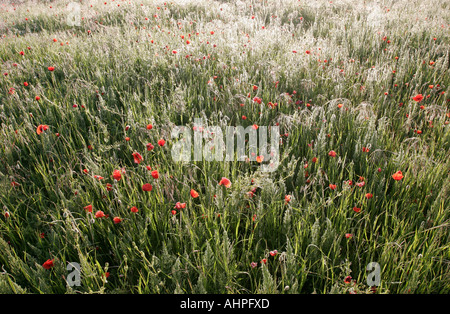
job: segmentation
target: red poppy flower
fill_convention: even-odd
[[[151,172],[151,174],[154,179],[158,179],[159,178],[159,174],[157,170],[155,170]]]
[[[266,264],[267,262],[267,258],[266,260],[265,258],[261,260],[261,264]]]
[[[423,100],[424,98],[422,94],[417,94],[419,95],[414,96],[412,99],[417,102],[419,102]]]
[[[329,187],[331,190],[335,190],[337,186],[338,185],[332,184],[330,184]]]
[[[317,162],[317,158],[315,157],[313,157],[312,160],[313,163],[316,163]]]
[[[190,194],[192,198],[197,198],[199,195],[199,193],[193,189],[191,189]]]
[[[91,205],[86,205],[88,206],[84,207],[85,211],[90,212],[92,212],[93,206]]]
[[[123,220],[119,217],[114,217],[113,220],[114,224],[117,224],[121,222]]]
[[[35,98],[36,101],[39,101],[40,99],[39,95],[38,97],[37,95]]]
[[[163,146],[165,145],[165,140],[164,139],[160,139],[159,141],[158,139],[158,145],[162,147]]]
[[[373,196],[373,194],[369,193],[368,193],[364,196],[368,199],[371,199]]]
[[[56,69],[53,67],[48,67],[49,72],[50,71],[54,71]]]
[[[397,181],[401,180],[404,176],[403,176],[401,171],[398,171],[392,175],[392,178]]]
[[[261,156],[257,156],[256,159],[257,162],[260,163],[264,160],[264,156],[262,154]]]
[[[105,215],[103,211],[97,211],[95,214],[95,218],[101,218],[105,217]]]
[[[363,187],[365,185],[365,181],[361,181],[363,182],[358,182],[355,184],[359,187]]]
[[[113,174],[113,178],[118,181],[121,180],[122,174],[121,175],[121,170],[114,170]]]
[[[36,133],[39,135],[43,132],[47,130],[48,130],[49,126],[48,128],[48,125],[39,125],[37,128]]]
[[[138,212],[138,208],[134,206],[130,208],[130,211],[134,213],[137,213]]]
[[[106,184],[106,189],[109,191],[113,190],[112,189],[112,185],[109,183]]]
[[[151,143],[147,143],[149,144],[146,144],[147,150],[150,151],[154,149],[154,147]]]
[[[23,85],[26,87],[29,85],[28,82],[24,82]]]
[[[277,253],[277,250],[273,250],[275,251],[270,251],[269,253],[272,257],[276,255],[277,255],[278,251]]]
[[[346,278],[345,276],[344,283],[348,284],[351,283],[352,277],[351,276],[347,276]]]
[[[336,157],[336,152],[332,150],[327,154],[332,157]]]
[[[263,103],[262,102],[262,99],[258,97],[254,97],[253,100],[253,101],[258,103],[259,104]]]
[[[173,210],[171,211],[172,215],[176,215],[177,211],[176,213],[176,210]]]
[[[147,130],[151,130],[153,128],[152,124],[149,124],[146,126]]]
[[[351,238],[353,235],[350,233],[346,233],[345,236],[347,239]]]
[[[186,207],[186,203],[183,203],[177,202],[174,208],[180,210],[180,209],[184,209]]]
[[[142,190],[148,192],[152,191],[152,185],[148,183],[142,185]]]
[[[223,185],[227,188],[230,188],[231,186],[231,181],[228,179],[224,177],[223,176],[219,183],[219,185]]]
[[[43,266],[43,268],[47,269],[51,269],[54,265],[54,259],[49,259],[45,262],[44,262],[42,266]]]
[[[355,207],[353,207],[353,210],[357,213],[359,213],[361,210],[361,208]]]
[[[291,200],[291,195],[285,195],[285,204],[289,203]]]
[[[140,153],[134,152],[132,155],[134,159],[134,162],[138,164],[143,161],[143,159],[142,155],[138,154]]]

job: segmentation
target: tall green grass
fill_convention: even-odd
[[[290,1],[115,1],[93,1],[81,4],[83,18],[79,27],[67,25],[67,1],[33,2],[0,8],[0,61],[1,184],[0,253],[0,293],[368,293],[366,265],[375,261],[381,265],[381,284],[376,293],[449,293],[449,191],[450,151],[449,64],[448,1],[392,1],[357,3],[346,1],[316,1],[309,3]],[[256,162],[174,162],[171,156],[171,131],[176,125],[192,127],[195,118],[202,118],[209,125],[225,126],[279,125],[282,136],[280,167],[273,173],[263,173]],[[81,264],[81,286],[71,287],[66,283],[68,262]],[[113,170],[125,168],[121,181],[113,181]],[[231,189],[217,185],[223,176],[232,180]],[[133,162],[132,152],[139,152],[144,160],[140,165]],[[171,214],[176,202],[186,203],[186,208]],[[47,259],[54,259],[54,267],[47,270],[41,266]],[[146,166],[159,170],[159,179],[154,179]],[[36,129],[40,123],[50,128],[38,136]],[[400,170],[405,178],[396,182],[391,175]],[[153,184],[152,192],[142,192],[144,182]],[[411,99],[419,93],[426,97],[419,104]],[[109,218],[93,218],[100,209]],[[191,188],[199,192],[199,198],[190,197]],[[93,213],[85,212],[86,205],[93,205]],[[167,144],[161,147],[156,143],[163,137]],[[343,279],[349,275],[354,281],[348,285]],[[332,149],[338,154],[334,158],[327,155]],[[112,221],[116,216],[123,220],[118,225]],[[146,149],[147,142],[154,145],[152,152]],[[262,99],[261,105],[252,100],[256,96]],[[129,211],[135,205],[139,213]],[[252,197],[247,193],[256,188]]]

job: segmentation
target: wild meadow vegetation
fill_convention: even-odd
[[[450,293],[450,197],[450,109],[449,94],[450,4],[449,0],[311,1],[284,0],[216,1],[83,0],[39,1],[2,1],[0,9],[0,188],[0,293],[9,293],[365,293]],[[197,117],[209,126],[280,126],[280,164],[274,172],[262,172],[260,166],[269,160],[225,161],[174,161],[170,149],[181,139],[170,136],[175,126],[192,128]],[[380,264],[380,285],[374,289],[367,284],[367,265],[372,262]],[[68,263],[81,264],[81,286],[68,285]]]

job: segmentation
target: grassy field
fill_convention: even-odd
[[[137,0],[34,1],[18,0],[0,2],[0,189],[0,293],[391,293],[450,293],[450,88],[450,0],[310,1],[159,1]],[[202,118],[207,126],[280,126],[280,164],[274,172],[262,172],[258,161],[220,161],[174,161],[170,150],[180,140],[170,135],[175,126],[193,127],[195,118]],[[380,266],[380,285],[374,290],[368,285],[367,265],[373,261]],[[69,262],[81,265],[81,285],[69,285]]]

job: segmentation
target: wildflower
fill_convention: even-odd
[[[49,259],[45,262],[44,262],[42,266],[43,266],[43,268],[47,269],[51,269],[54,265],[54,259]]]
[[[197,198],[199,195],[199,193],[193,189],[191,189],[190,194],[192,198]]]
[[[180,210],[180,209],[184,209],[186,207],[186,203],[183,203],[177,202],[174,208]]]
[[[401,180],[404,177],[401,171],[398,171],[392,175],[392,178],[397,181]]]
[[[114,224],[117,224],[123,221],[122,220],[120,217],[114,217],[113,220]]]
[[[338,185],[332,184],[330,184],[329,187],[331,190],[335,190],[337,186]]]
[[[39,135],[45,131],[48,130],[49,126],[48,128],[48,125],[39,125],[36,130],[36,133]]]
[[[256,268],[257,267],[257,263],[255,262],[251,262],[250,266],[253,268]]]
[[[346,232],[345,237],[348,239],[352,238],[353,235],[351,233],[347,233]]]
[[[148,192],[152,191],[152,185],[148,183],[142,185],[142,190]]]
[[[345,276],[344,283],[348,284],[351,283],[352,277],[351,276],[347,276],[346,278]]]
[[[290,202],[292,197],[290,196],[292,195],[285,195],[285,204],[289,203]]]
[[[147,151],[150,151],[154,149],[154,147],[151,143],[148,143],[147,145],[146,143]]]
[[[142,155],[138,154],[140,153],[134,152],[132,155],[134,159],[134,162],[138,164],[143,161],[143,159]]]
[[[227,188],[230,188],[231,186],[231,181],[228,179],[224,177],[223,176],[219,183],[219,185],[223,185]]]
[[[101,218],[105,217],[105,215],[103,211],[97,211],[95,214],[95,218]]]
[[[417,102],[418,102],[422,101],[424,97],[423,96],[422,94],[417,94],[419,95],[414,96],[412,99]]]
[[[113,178],[118,181],[121,180],[122,175],[120,170],[114,170],[113,174]]]
[[[269,253],[272,257],[277,255],[278,251],[277,253],[277,250],[272,250],[274,251],[270,251]]]
[[[374,195],[370,193],[366,193],[368,194],[365,194],[365,196],[367,199],[371,199],[373,196]]]
[[[53,71],[56,69],[53,67],[48,67],[48,70],[52,72]]]
[[[151,172],[151,174],[154,179],[158,179],[159,178],[159,174],[157,170],[155,170]]]
[[[137,213],[138,212],[138,208],[134,206],[130,208],[130,211],[134,213]]]
[[[164,139],[160,139],[159,141],[158,139],[158,145],[162,147],[163,146],[165,145],[165,140]]]
[[[93,206],[92,205],[88,205],[84,207],[85,211],[90,212],[92,212]]]
[[[332,150],[327,154],[332,157],[336,157],[336,152]]]
[[[147,130],[151,130],[153,128],[152,124],[149,124],[146,126]]]
[[[353,207],[353,211],[356,211],[354,212],[359,213],[361,210],[361,208],[355,207]]]

